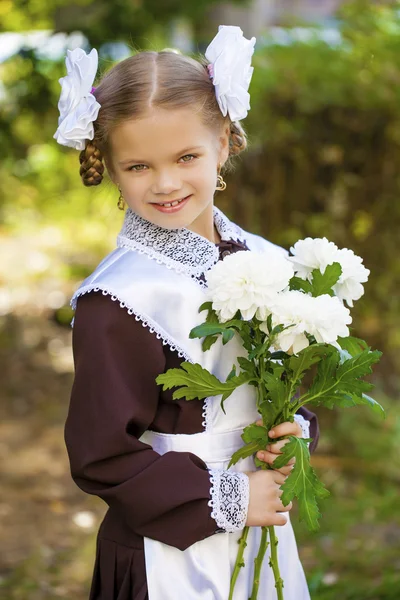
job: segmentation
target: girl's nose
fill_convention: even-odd
[[[152,192],[155,194],[170,194],[180,189],[181,185],[180,181],[174,173],[170,171],[165,171],[161,172],[158,172],[154,180],[152,187]]]

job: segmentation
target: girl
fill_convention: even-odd
[[[73,336],[75,375],[65,433],[73,480],[82,490],[101,497],[109,507],[99,531],[90,600],[227,600],[238,540],[245,525],[251,526],[246,553],[246,566],[241,569],[233,598],[247,600],[251,593],[253,560],[258,550],[260,526],[277,525],[279,561],[286,600],[307,600],[309,595],[289,516],[291,505],[283,507],[280,488],[292,465],[279,470],[256,470],[252,456],[227,470],[230,455],[243,443],[240,436],[244,426],[260,418],[255,407],[254,387],[242,386],[225,402],[226,415],[221,411],[219,397],[199,401],[172,400],[172,393],[161,391],[154,378],[185,360],[199,363],[224,379],[243,349],[235,338],[222,348],[218,341],[208,352],[202,352],[200,340],[189,340],[189,330],[202,321],[198,309],[206,297],[204,273],[229,253],[252,250],[277,251],[273,244],[234,225],[213,203],[215,190],[226,189],[220,171],[232,156],[246,149],[246,136],[238,121],[245,117],[249,108],[250,63],[256,39],[246,40],[238,27],[221,27],[201,63],[173,52],[141,52],[119,63],[104,76],[97,88],[91,88],[97,71],[97,52],[68,51],[66,77],[61,79],[60,118],[55,138],[60,143],[80,150],[80,175],[85,186],[100,184],[105,166],[120,192],[118,206],[128,205],[116,247],[81,285],[71,300],[75,313]],[[294,422],[281,424],[270,436],[308,435],[310,423],[314,450],[319,435],[315,415],[304,409]],[[265,559],[259,591],[260,600],[276,599],[273,574]],[[281,440],[257,456],[271,464],[285,442]]]

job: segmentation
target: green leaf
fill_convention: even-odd
[[[237,360],[242,370],[250,372],[254,372],[255,366],[253,362],[244,357],[238,357]]]
[[[347,350],[351,356],[355,356],[365,350],[370,348],[364,340],[351,336],[349,336],[344,338],[340,336],[337,340],[342,349]]]
[[[226,411],[224,405],[225,402],[228,397],[232,394],[233,390],[228,390],[222,395],[220,403],[221,408],[225,415],[226,415]]]
[[[273,426],[276,423],[282,422],[281,418],[282,416],[282,406],[276,404],[268,399],[262,399],[258,406],[258,410],[261,415],[266,428],[267,428],[268,432]]]
[[[349,407],[359,404],[366,404],[381,414],[382,407],[372,399],[369,401],[365,392],[370,391],[374,385],[361,379],[372,372],[372,365],[380,360],[381,352],[377,351],[364,350],[355,356],[340,362],[340,353],[336,350],[319,364],[316,376],[308,393],[303,398],[303,403],[310,402],[321,404],[331,409],[336,406]]]
[[[240,331],[240,335],[242,340],[243,346],[249,354],[252,350],[253,346],[252,330],[251,326],[249,322],[243,321],[242,323],[242,327]]]
[[[190,332],[189,336],[191,339],[196,338],[201,338],[209,335],[222,334],[226,331],[228,331],[233,328],[239,331],[243,328],[244,321],[235,318],[231,320],[224,323],[219,323],[215,313],[209,313],[208,318],[207,317],[206,322],[193,328]],[[232,333],[226,334],[227,341],[233,337],[234,331]]]
[[[202,349],[204,352],[210,349],[213,344],[218,340],[218,336],[216,335],[210,335],[205,337],[202,343]]]
[[[343,390],[337,390],[333,389],[333,390],[326,392],[320,400],[320,404],[327,408],[332,410],[337,407],[344,408],[350,408],[356,406],[357,403],[355,402],[352,394],[347,392]]]
[[[384,418],[386,417],[385,411],[381,404],[376,401],[376,400],[364,393],[363,393],[361,397],[357,396],[353,396],[353,400],[355,401],[355,404],[364,405],[366,405],[370,407],[375,412]]]
[[[272,361],[273,360],[284,360],[292,356],[283,351],[275,351],[277,352],[273,352],[270,357]]]
[[[210,309],[209,310],[206,318],[206,322],[209,323],[219,323],[219,319],[217,314],[212,308]]]
[[[247,444],[253,441],[258,441],[263,449],[269,444],[268,430],[266,427],[253,423],[248,426],[244,428],[242,436],[243,441]]]
[[[342,273],[342,267],[337,261],[332,264],[327,266],[323,275],[319,269],[314,269],[312,272],[312,295],[315,297],[325,294],[334,295],[332,288],[338,281]]]
[[[266,445],[270,442],[268,435],[268,428],[253,423],[243,429],[242,438],[246,445],[239,449],[232,456],[228,468],[232,465],[236,464],[240,459],[250,456],[261,449],[265,449]]]
[[[311,398],[321,396],[331,388],[336,382],[335,376],[340,357],[339,353],[336,348],[332,348],[330,353],[323,361],[319,362],[317,373],[307,395]]]
[[[225,345],[234,337],[235,333],[236,332],[232,329],[227,329],[223,331],[222,337],[222,341],[223,345]]]
[[[298,353],[300,354],[290,357],[288,363],[292,373],[292,378],[296,385],[301,381],[305,373],[315,364],[322,360],[322,358],[330,352],[331,346],[324,344],[315,344],[307,347]]]
[[[261,344],[256,345],[252,351],[248,355],[250,360],[252,360],[261,356],[262,355],[267,353],[271,345],[270,337],[266,337],[265,341]]]
[[[339,367],[337,371],[337,377],[342,379],[342,384],[352,380],[366,375],[372,373],[372,364],[379,362],[382,353],[379,350],[371,351],[367,349],[348,360],[343,362]]]
[[[310,455],[306,439],[298,438],[294,436],[290,436],[287,443],[283,446],[281,455],[274,461],[273,465],[274,469],[279,469],[283,467],[294,457],[296,461],[291,472],[281,487],[283,493],[281,497],[282,503],[286,506],[296,497],[299,503],[299,518],[307,524],[308,528],[312,531],[316,531],[319,527],[318,521],[320,516],[318,501],[329,496],[329,492],[318,478],[310,463]]]
[[[204,302],[200,307],[198,311],[199,313],[205,310],[209,311],[212,310],[212,302],[210,301],[206,301],[208,302]]]
[[[222,333],[224,331],[224,327],[218,323],[212,323],[206,322],[198,326],[197,326],[190,331],[189,338],[193,339],[194,338],[201,338],[205,337],[209,335],[213,335]]]
[[[235,364],[232,368],[231,372],[228,375],[226,381],[228,381],[234,377],[235,375],[236,377],[236,368]]]
[[[285,369],[282,365],[271,363],[271,370],[264,373],[263,380],[266,390],[266,395],[269,401],[271,401],[275,408],[279,413],[289,395],[290,383],[287,379],[281,379]]]
[[[295,276],[289,281],[290,286],[290,290],[298,290],[302,291],[306,293],[312,293],[312,285],[308,280],[304,280],[299,277]]]
[[[227,468],[237,463],[241,459],[246,458],[261,449],[259,443],[256,441],[254,441],[244,446],[238,450],[233,454]]]
[[[241,373],[237,376],[232,377],[229,381],[222,382],[208,371],[196,363],[182,362],[181,368],[169,369],[166,373],[159,375],[156,379],[157,384],[163,385],[163,391],[175,387],[181,388],[173,391],[173,399],[185,398],[187,400],[191,400],[195,398],[202,399],[211,396],[223,395],[223,399],[226,399],[235,389],[249,380],[249,375],[246,373]]]
[[[257,468],[266,469],[267,469],[267,467],[266,463],[262,461],[256,456],[254,456],[254,463]]]
[[[272,329],[271,334],[271,338],[272,336],[276,336],[279,334],[283,331],[294,326],[294,325],[285,326],[280,324],[279,324]]]

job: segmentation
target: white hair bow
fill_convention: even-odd
[[[220,25],[217,34],[208,47],[204,55],[210,62],[209,69],[215,88],[216,97],[222,113],[225,117],[229,112],[230,121],[237,121],[246,117],[250,106],[250,97],[248,90],[254,68],[250,66],[256,40],[255,36],[249,40],[244,37],[241,28],[236,26],[226,26]]]
[[[60,113],[57,130],[53,136],[59,144],[81,150],[85,149],[85,140],[92,140],[94,136],[93,121],[97,118],[100,106],[92,92],[92,86],[96,75],[98,64],[98,55],[95,48],[87,55],[82,49],[78,48],[72,51],[68,50],[66,59],[67,75],[58,80],[62,87],[58,107]]]

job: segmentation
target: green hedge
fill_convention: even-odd
[[[227,175],[228,188],[218,199],[219,205],[246,227],[286,247],[302,236],[325,236],[342,246],[349,247],[362,256],[371,273],[365,295],[354,311],[354,323],[358,333],[387,353],[382,364],[390,378],[394,365],[400,366],[400,258],[397,254],[400,244],[400,18],[393,8],[371,7],[362,11],[359,5],[348,9],[342,27],[343,43],[333,48],[315,38],[307,43],[294,43],[289,46],[267,46],[258,52],[254,61],[255,69],[251,86],[251,110],[246,121],[251,146],[239,160],[234,174]]]

